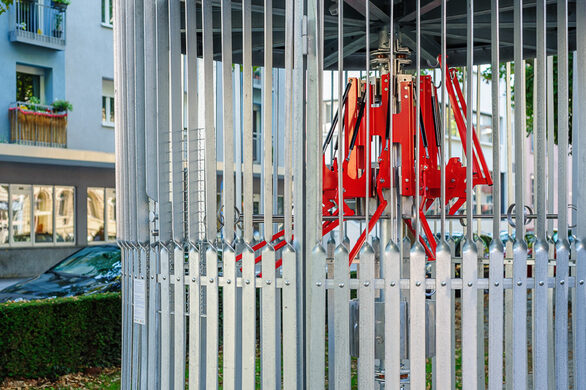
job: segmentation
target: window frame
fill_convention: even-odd
[[[108,207],[107,202],[108,190],[113,190],[115,199],[116,197],[116,189],[113,187],[87,187],[86,192],[86,204],[89,198],[88,193],[90,189],[95,190],[101,190],[103,195],[103,207],[101,211],[102,216],[103,220],[103,235],[104,239],[97,241],[88,239],[87,241],[88,245],[97,245],[109,243],[115,243],[117,240],[117,236],[111,240],[108,239],[109,231],[108,226]],[[86,237],[89,236],[89,229],[88,218],[87,218],[90,209],[86,209]],[[116,215],[114,215],[115,224],[117,223],[116,219]]]
[[[104,27],[109,28],[113,28],[113,15],[114,11],[113,4],[113,0],[102,0],[101,3],[101,25]]]
[[[0,183],[7,186],[8,196],[8,243],[0,243],[0,248],[18,248],[74,246],[77,245],[77,238],[76,231],[77,223],[76,212],[77,206],[75,194],[76,190],[75,186],[52,185],[46,184],[24,184]],[[35,229],[35,206],[34,191],[35,187],[50,187],[52,192],[52,199],[51,203],[52,211],[52,231],[53,238],[52,242],[36,242]],[[73,192],[73,232],[74,236],[72,241],[57,242],[56,237],[56,210],[55,187],[69,187]],[[29,197],[30,219],[30,224],[29,241],[23,242],[14,241],[13,222],[12,208],[13,210],[12,199],[13,189],[20,186],[30,186],[27,192]]]

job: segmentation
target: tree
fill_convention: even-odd
[[[525,68],[526,88],[525,92],[526,96],[526,125],[527,135],[532,134],[534,129],[533,122],[534,107],[533,106],[534,82],[534,61],[525,61]],[[558,145],[558,59],[556,55],[553,58],[553,73],[554,105],[553,109],[554,115],[554,143]],[[572,106],[573,84],[573,58],[570,54],[568,57],[568,74],[569,82],[568,91],[569,105],[568,109],[569,113],[569,128],[568,141],[571,145],[572,135]],[[482,72],[482,76],[486,82],[492,79],[492,70],[490,66]],[[504,79],[506,76],[505,64],[500,64],[499,74],[499,78]],[[514,103],[514,85],[512,85],[512,99]],[[514,74],[514,63],[511,63],[511,73]]]
[[[0,15],[7,11],[10,5],[12,5],[13,1],[14,0],[0,0]]]

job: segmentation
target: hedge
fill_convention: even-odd
[[[0,304],[0,382],[5,377],[36,378],[45,377],[50,378],[67,373],[76,372],[88,367],[109,367],[119,365],[121,357],[121,297],[119,293],[107,293],[77,297]]]

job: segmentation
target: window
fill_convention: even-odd
[[[101,5],[102,3],[101,10],[101,20],[102,24],[108,27],[112,27],[113,23],[113,8],[112,6],[113,0],[102,0]]]
[[[115,118],[114,95],[114,90],[113,81],[104,79],[102,83],[102,125],[108,127],[113,127]]]
[[[36,243],[47,242],[53,242],[53,187],[49,186],[35,186],[33,191],[34,195],[34,229],[35,241]]]
[[[12,239],[14,243],[31,242],[31,186],[29,185],[10,186],[11,212]]]
[[[0,189],[0,245],[13,245],[18,246],[29,245],[53,245],[57,243],[75,243],[74,206],[74,187],[58,187],[47,185],[13,185],[1,184]]]
[[[88,242],[112,241],[116,239],[116,205],[115,190],[111,188],[91,187],[87,191],[87,236]]]
[[[116,240],[116,198],[115,189],[107,188],[106,191],[106,203],[107,211],[106,209],[107,227],[107,239],[110,241]]]
[[[55,220],[56,242],[74,242],[75,233],[74,226],[75,205],[75,201],[73,187],[55,187]]]
[[[9,224],[8,211],[9,199],[8,201],[9,194],[8,189],[8,185],[1,185],[0,188],[0,245],[8,243],[9,237]]]
[[[42,102],[44,101],[44,70],[39,68],[17,64],[16,69],[16,101],[21,102],[29,102],[33,98],[35,98]]]

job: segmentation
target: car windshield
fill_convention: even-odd
[[[89,247],[81,250],[70,256],[53,268],[55,272],[79,275],[88,276],[105,276],[120,269],[120,250],[115,247]]]

